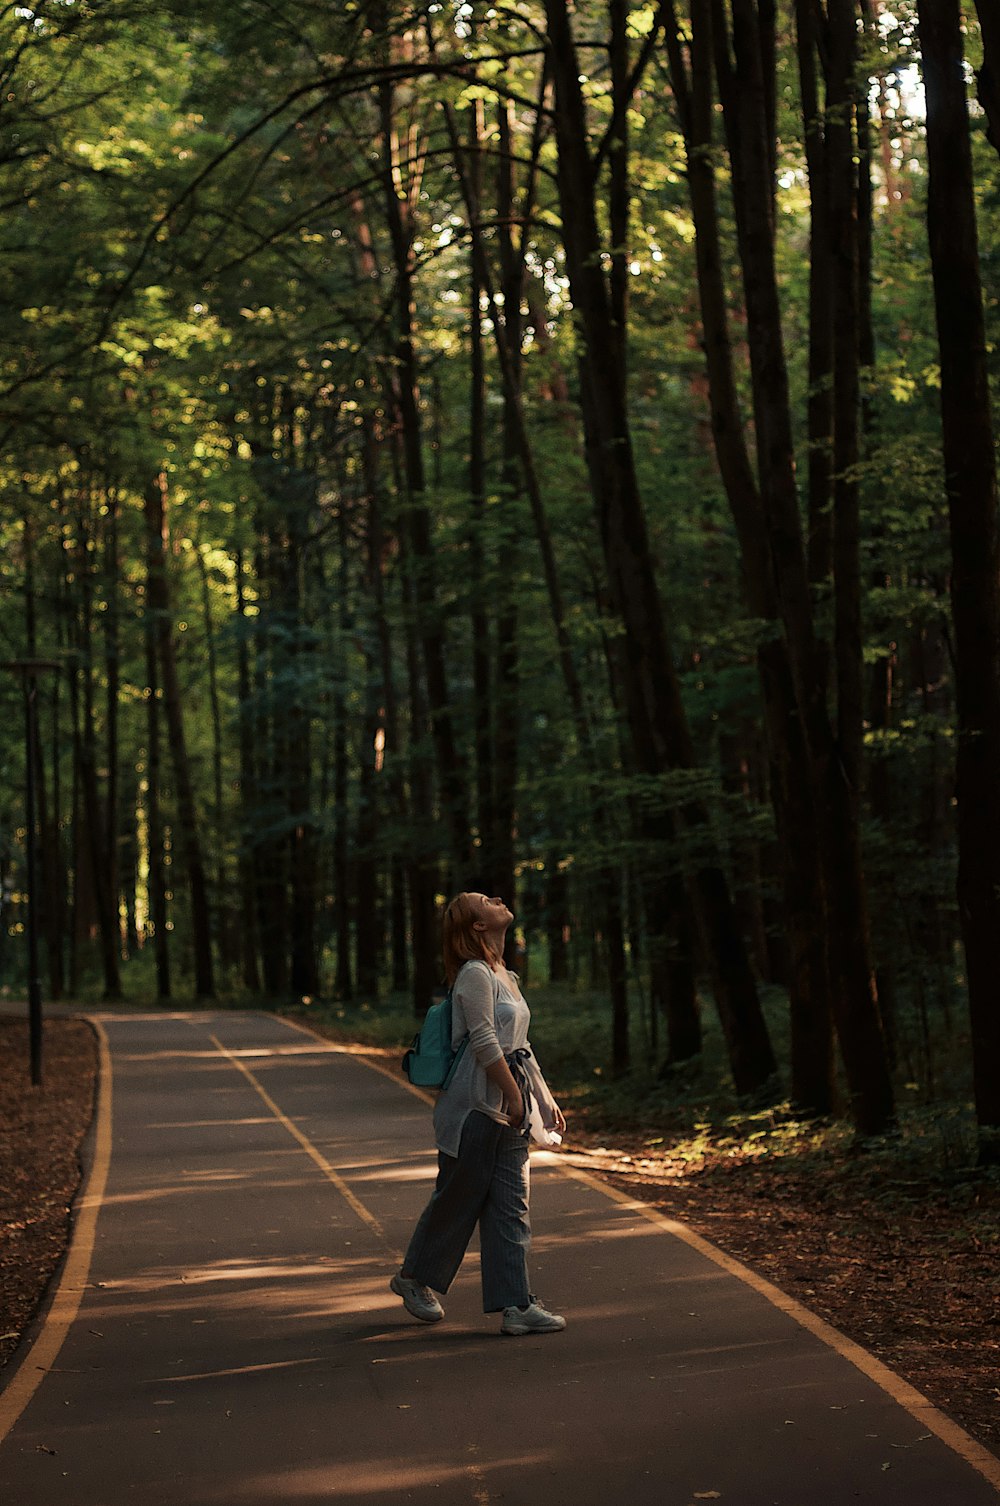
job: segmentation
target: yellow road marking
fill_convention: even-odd
[[[385,1233],[379,1221],[360,1200],[322,1153],[282,1110],[255,1076],[239,1058],[225,1047],[213,1033],[209,1037],[220,1053],[238,1070],[246,1077],[279,1123],[289,1132],[347,1202],[360,1219],[377,1235],[382,1242],[388,1244]]]
[[[554,1155],[549,1163],[564,1176],[578,1181],[677,1238],[766,1298],[857,1368],[971,1466],[994,1487],[1000,1491],[1000,1461],[891,1369],[786,1293],[679,1222]],[[39,1333],[0,1394],[0,1443],[4,1440],[26,1408],[45,1374],[51,1369],[82,1303],[95,1244],[97,1220],[106,1187],[111,1155],[112,1105],[112,1065],[108,1039],[99,1016],[84,1017],[98,1035],[99,1059],[94,1153],[85,1191],[80,1198],[65,1263]],[[361,1219],[385,1242],[383,1228],[321,1153],[279,1107],[246,1066],[212,1034],[214,1046],[247,1078],[274,1116],[301,1145]],[[434,1098],[358,1052],[340,1052],[357,1056],[362,1063],[430,1104]],[[299,1022],[283,1019],[282,1023],[318,1040],[324,1049],[337,1053],[338,1046]]]
[[[112,1067],[108,1038],[99,1018],[83,1015],[98,1037],[99,1053],[94,1151],[86,1186],[78,1201],[65,1262],[40,1330],[0,1395],[0,1443],[7,1436],[24,1411],[45,1375],[53,1366],[68,1332],[78,1313],[87,1284],[95,1241],[98,1216],[105,1192],[111,1155],[112,1099]]]
[[[937,1436],[978,1471],[992,1485],[1000,1491],[1000,1461],[914,1387],[862,1347],[762,1276],[725,1253],[682,1223],[669,1218],[657,1209],[609,1184],[605,1184],[590,1172],[561,1162],[554,1153],[552,1163],[564,1176],[581,1182],[656,1225],[698,1252],[749,1286],[833,1349],[879,1386],[928,1430]]]
[[[565,1177],[579,1181],[691,1247],[768,1300],[861,1371],[930,1432],[938,1437],[1000,1492],[1000,1461],[959,1425],[940,1411],[929,1399],[866,1350],[762,1276],[719,1249],[679,1221],[667,1217],[657,1209],[604,1182],[588,1171],[568,1164],[555,1151],[548,1162]],[[433,1104],[431,1096],[396,1077],[392,1072],[355,1051],[350,1053],[366,1065]],[[285,1024],[325,1040],[297,1021],[285,1020]],[[326,1042],[336,1052],[337,1045]]]
[[[302,1032],[319,1041],[325,1050],[337,1054],[360,1057],[366,1066],[386,1077],[398,1086],[406,1090],[426,1103],[433,1106],[436,1100],[433,1094],[415,1085],[366,1054],[365,1048],[334,1042],[330,1038],[319,1035],[314,1029],[296,1020],[273,1013],[272,1017],[284,1025]]]

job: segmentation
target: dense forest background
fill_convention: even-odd
[[[0,656],[9,662],[0,684],[0,985],[17,993],[26,977],[25,726],[36,713],[37,904],[47,996],[384,1001],[406,994],[419,1015],[439,985],[438,909],[449,892],[473,887],[513,898],[512,960],[531,982],[600,994],[608,1072],[676,1073],[698,1058],[712,1017],[738,1094],[816,1116],[844,1109],[864,1136],[893,1128],[901,1086],[933,1099],[957,1058],[977,1104],[981,1158],[1000,1156],[1000,1036],[995,954],[1000,928],[1000,759],[995,448],[990,414],[1000,287],[1000,31],[993,6],[948,0],[516,0],[512,2],[45,0],[0,9],[0,301]]]

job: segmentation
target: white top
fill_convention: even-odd
[[[530,1011],[519,991],[515,994],[485,962],[476,960],[463,963],[453,986],[452,1048],[457,1048],[468,1034],[469,1042],[446,1090],[439,1095],[433,1116],[437,1149],[457,1157],[463,1125],[470,1112],[478,1110],[501,1123],[507,1123],[501,1088],[487,1077],[485,1068],[522,1047],[531,1050],[528,1038]],[[543,1123],[550,1126],[554,1121],[554,1101],[533,1055],[523,1062],[532,1092],[540,1108]]]

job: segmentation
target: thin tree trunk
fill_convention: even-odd
[[[858,174],[854,127],[856,91],[854,75],[857,64],[857,0],[830,0],[828,11],[829,54],[826,120],[826,148],[830,204],[829,227],[832,245],[834,350],[834,482],[833,486],[836,678],[838,748],[854,806],[858,806],[862,772],[864,705],[861,617],[860,502],[858,475],[860,394]]]
[[[175,783],[180,849],[190,896],[195,993],[200,998],[214,998],[214,986],[208,899],[190,765],[187,752],[180,688],[176,668],[166,566],[166,520],[167,486],[165,472],[154,477],[145,490],[148,554],[147,607],[153,617],[158,661],[163,690],[163,703]]]
[[[406,794],[403,781],[402,741],[384,573],[386,544],[382,513],[382,490],[379,469],[379,438],[373,417],[369,414],[364,418],[362,463],[365,481],[367,577],[371,596],[378,647],[380,706],[375,732],[382,732],[381,765],[377,774],[389,786],[385,805],[401,829],[407,825]],[[391,987],[394,992],[406,991],[409,981],[407,949],[406,870],[397,850],[389,857],[389,915]]]
[[[45,739],[40,734],[34,741],[35,762],[34,783],[40,851],[40,884],[30,898],[40,922],[40,934],[45,943],[50,999],[55,1002],[62,998],[64,989],[59,865],[58,860],[59,826],[58,797],[58,678],[52,691],[56,735],[53,740],[53,770],[56,787],[51,812],[48,796],[45,757]],[[30,507],[26,505],[23,516],[24,586],[26,642],[28,658],[38,658],[36,579],[35,574],[34,531]],[[36,704],[41,702],[41,688],[35,687]]]
[[[253,820],[258,801],[257,770],[251,701],[253,690],[250,663],[250,632],[245,589],[245,573],[243,553],[239,549],[235,557],[238,629],[236,639],[237,649],[238,721],[240,788],[240,833],[239,846],[241,975],[244,986],[252,993],[259,993],[261,984],[258,962],[258,938],[255,863],[256,848],[253,838]]]
[[[621,383],[627,383],[628,295],[629,271],[629,207],[630,185],[629,148],[630,69],[627,25],[630,6],[627,0],[609,0],[610,40],[610,62],[613,102],[617,126],[609,153],[609,182],[608,205],[611,252],[609,286],[612,315],[618,338]]]
[[[105,674],[105,723],[107,775],[105,787],[104,842],[107,864],[107,882],[113,925],[116,932],[119,955],[123,952],[124,939],[120,914],[119,830],[120,826],[119,710],[120,690],[120,660],[118,583],[120,576],[118,540],[119,499],[113,487],[105,486],[104,556],[103,565],[105,608],[103,615]]]
[[[114,913],[106,839],[107,826],[103,817],[98,774],[93,645],[95,638],[93,616],[93,573],[87,526],[81,501],[78,546],[79,579],[81,586],[81,610],[78,624],[82,696],[79,736],[79,769],[82,795],[86,808],[85,823],[92,878],[92,894],[97,913],[104,981],[104,997],[111,1001],[121,997],[120,952],[117,923]]]
[[[313,633],[306,617],[304,574],[312,491],[312,484],[304,495],[293,494],[283,499],[283,530],[276,574],[280,585],[280,608],[283,618],[279,654],[288,687],[276,746],[279,754],[276,772],[284,789],[288,823],[289,927],[290,986],[294,998],[314,998],[320,991],[316,936],[317,878],[316,831],[312,808],[312,738],[315,646]],[[294,391],[287,386],[280,401],[284,467],[294,486],[301,485],[303,466]]]
[[[496,889],[518,913],[515,843],[518,780],[520,695],[519,676],[518,611],[513,582],[519,578],[519,534],[515,510],[522,493],[518,422],[522,389],[522,322],[521,309],[524,275],[524,240],[518,248],[514,234],[516,195],[512,107],[508,101],[498,107],[499,150],[497,187],[498,235],[504,316],[498,335],[505,348],[510,381],[503,383],[501,486],[503,501],[503,578],[508,582],[498,608],[496,635],[496,679],[492,747],[493,771],[492,845],[496,875]],[[513,927],[507,937],[507,962],[516,964],[517,934]]]
[[[86,855],[85,821],[80,766],[80,690],[78,669],[72,663],[68,673],[68,711],[72,753],[69,812],[71,886],[67,894],[68,908],[68,937],[69,949],[67,975],[68,991],[72,998],[78,993],[82,966],[82,943],[85,931],[84,914],[91,902],[91,889],[88,885],[89,865]],[[69,574],[65,569],[60,577],[60,599],[63,634],[62,647],[75,656],[77,652],[78,630]],[[70,547],[69,531],[64,527],[61,542],[65,551]]]
[[[413,958],[412,991],[414,1014],[420,1018],[432,1001],[440,971],[435,920],[435,893],[437,885],[437,866],[433,858],[430,838],[426,828],[433,810],[432,777],[427,744],[429,740],[428,716],[415,633],[411,631],[407,636],[406,652],[409,698],[409,751],[411,828],[408,838],[413,847],[407,873]],[[404,582],[411,621],[416,611],[416,594],[411,577],[407,575]]]
[[[154,958],[157,999],[163,1002],[171,997],[166,864],[161,804],[160,692],[156,648],[156,623],[150,601],[155,598],[155,585],[151,584],[150,572],[155,551],[148,548],[145,592],[144,635],[147,686],[146,691],[147,735],[145,785],[145,812],[147,863],[147,903]]]
[[[469,869],[471,853],[465,782],[455,731],[445,665],[444,617],[439,608],[434,545],[426,492],[417,359],[414,336],[414,216],[421,178],[419,167],[411,165],[407,187],[403,187],[393,86],[385,82],[379,92],[382,138],[384,206],[391,244],[395,276],[396,332],[392,389],[399,420],[406,502],[405,523],[414,593],[414,628],[420,643],[426,687],[427,713],[439,777],[443,815],[451,837],[451,857],[459,883]]]
[[[807,414],[808,475],[808,576],[817,594],[827,592],[832,571],[833,337],[834,331],[832,249],[829,223],[831,214],[827,144],[824,118],[819,96],[816,63],[818,15],[810,0],[796,0],[796,36],[805,147],[810,190],[809,323],[809,392]]]
[[[196,544],[195,553],[201,583],[202,615],[205,638],[212,734],[212,772],[213,806],[216,856],[215,873],[215,909],[218,920],[218,940],[223,968],[236,964],[235,936],[226,880],[226,855],[227,849],[224,801],[224,754],[222,717],[219,688],[218,655],[209,571],[202,548]]]
[[[63,745],[61,705],[62,675],[55,677],[51,701],[51,740],[52,794],[48,809],[48,839],[43,844],[43,871],[47,897],[47,936],[50,998],[57,1001],[64,997],[66,982],[65,948],[67,925],[67,879],[63,837],[62,786],[60,767]]]
[[[480,883],[492,893],[502,892],[502,881],[496,869],[494,781],[499,771],[494,756],[494,702],[489,612],[490,593],[486,588],[486,376],[481,307],[483,247],[480,225],[484,120],[484,102],[479,96],[470,102],[468,113],[468,148],[466,170],[470,203],[469,312],[470,326],[468,491],[469,495],[469,563],[471,580],[470,613],[474,705],[473,732]],[[505,896],[513,905],[513,894]]]
[[[350,624],[348,534],[346,509],[342,496],[337,519],[338,565],[337,592],[337,655],[333,703],[334,785],[334,882],[336,925],[336,996],[342,1000],[352,999],[354,993],[351,966],[352,944],[352,894],[348,794],[349,796],[347,685],[347,658]]]
[[[370,1003],[378,998],[380,971],[385,942],[383,912],[379,891],[378,844],[381,811],[379,793],[384,781],[382,773],[385,743],[384,719],[377,701],[377,667],[374,658],[366,654],[367,702],[362,724],[358,754],[358,810],[355,852],[355,966],[358,994]]]
[[[361,722],[358,756],[358,806],[355,855],[355,964],[358,993],[369,1002],[377,998],[385,943],[384,906],[379,888],[379,838],[385,806],[386,716],[379,650],[372,628],[362,634],[365,673],[364,710]],[[377,470],[367,473],[370,417],[364,419],[362,438],[362,463],[365,467],[366,495],[364,502],[364,548],[363,581],[367,599],[374,602],[381,599],[382,548],[377,525],[378,499],[373,504],[370,493],[377,484]],[[384,606],[375,606],[375,613],[384,612]]]
[[[556,852],[551,852],[546,862],[545,921],[547,941],[548,963],[548,979],[550,983],[562,983],[568,980],[568,958],[571,933],[571,916],[569,904],[569,883],[568,874]]]

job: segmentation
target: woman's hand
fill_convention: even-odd
[[[513,1127],[518,1128],[523,1124],[525,1117],[525,1105],[520,1088],[506,1060],[502,1057],[485,1067],[486,1077],[500,1089],[504,1110],[509,1122]]]
[[[519,1091],[515,1104],[509,1099],[505,1105],[510,1125],[515,1128],[520,1128],[524,1122],[525,1114],[525,1107],[523,1097]]]
[[[552,1111],[553,1113],[553,1123],[552,1128],[560,1134],[564,1134],[566,1130],[566,1121],[562,1111],[558,1105],[554,1103]]]

